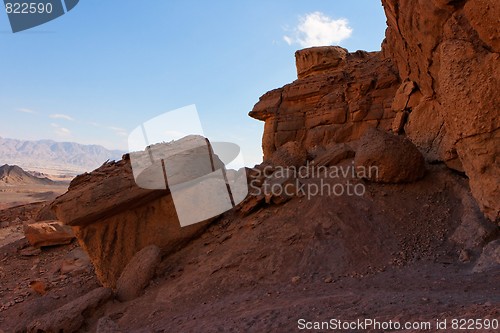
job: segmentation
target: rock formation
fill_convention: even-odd
[[[53,204],[54,209],[58,217],[67,224],[72,226],[81,245],[88,253],[95,268],[96,273],[101,283],[105,286],[115,288],[118,279],[123,270],[136,253],[147,246],[156,245],[162,249],[162,254],[167,254],[175,250],[203,230],[207,223],[202,223],[181,228],[178,221],[173,200],[168,190],[149,190],[139,188],[135,183],[129,158],[127,154],[122,161],[108,163],[91,173],[82,175],[74,179],[67,193],[56,200]]]
[[[500,163],[498,159],[500,152],[500,96],[498,92],[500,85],[500,25],[498,20],[500,9],[496,0],[474,0],[464,1],[436,0],[421,2],[409,0],[383,0],[388,26],[382,52],[350,52],[338,47],[318,47],[297,51],[296,56],[298,80],[263,95],[250,113],[252,117],[265,121],[263,144],[264,160],[270,160],[277,149],[290,141],[300,142],[309,152],[329,144],[354,141],[360,138],[367,129],[373,127],[406,135],[422,152],[429,162],[444,162],[448,167],[466,174],[469,178],[472,192],[486,217],[493,221],[500,221]]]
[[[344,49],[337,47],[316,47],[295,52],[299,80],[263,95],[250,113],[251,117],[265,121],[265,126],[262,145],[265,160],[269,160],[278,148],[291,141],[296,141],[310,152],[317,148],[332,143],[346,142],[359,139],[366,129],[376,127],[386,130],[390,130],[396,113],[391,108],[393,99],[400,82],[395,67],[390,59],[383,59],[380,53],[359,51],[355,53],[349,53]]]
[[[68,225],[72,226],[81,245],[89,254],[99,279],[104,286],[115,289],[119,278],[126,266],[139,251],[151,246],[157,246],[161,251],[158,258],[176,251],[181,246],[202,232],[210,221],[224,210],[218,211],[207,218],[200,219],[195,224],[180,226],[179,206],[200,212],[213,210],[212,200],[196,200],[189,196],[190,182],[197,179],[206,186],[194,189],[214,194],[211,182],[215,177],[211,177],[212,169],[225,170],[224,164],[204,138],[200,136],[188,136],[173,143],[162,143],[150,146],[146,150],[125,155],[121,161],[108,163],[89,174],[83,174],[73,180],[67,193],[55,200],[52,206],[59,219]],[[238,176],[237,172],[235,176],[226,174],[227,182],[222,188],[227,196],[227,189]],[[130,298],[131,292],[118,293],[121,298]],[[182,188],[174,193],[175,186]],[[135,273],[131,272],[126,274],[128,278]],[[234,199],[239,194],[233,190]],[[173,195],[178,195],[174,205]],[[161,160],[152,158],[161,155]],[[221,191],[221,185],[214,188]],[[201,213],[195,216],[207,216]],[[141,267],[138,263],[133,267]]]
[[[428,160],[445,162],[449,167],[466,173],[470,180],[471,189],[483,212],[490,220],[500,221],[500,184],[498,180],[500,173],[500,163],[498,159],[500,152],[500,96],[498,92],[500,85],[500,7],[497,0],[474,0],[462,1],[440,0],[427,1],[397,0],[383,0],[388,26],[382,52],[386,59],[390,59],[397,65],[402,83],[392,108],[397,112],[408,117],[404,129],[406,134],[425,154]]]

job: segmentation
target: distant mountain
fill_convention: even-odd
[[[125,152],[116,150],[109,150],[101,146],[95,145],[84,145],[76,143],[66,142],[57,142],[50,140],[30,141],[2,138],[0,136],[0,164],[8,164],[17,165],[26,170],[56,170],[62,173],[80,173],[94,170],[108,160],[119,160]]]
[[[28,173],[21,168],[17,166],[12,166],[7,164],[0,167],[0,185],[52,185],[57,183],[47,178],[39,178],[32,175]]]

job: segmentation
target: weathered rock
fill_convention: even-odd
[[[250,113],[252,117],[265,121],[262,147],[266,161],[281,146],[290,141],[297,141],[309,151],[331,143],[347,142],[358,139],[370,127],[406,134],[430,162],[442,161],[450,168],[466,173],[470,180],[471,189],[485,216],[494,221],[500,221],[500,183],[498,177],[500,166],[496,158],[500,153],[500,95],[497,90],[500,85],[500,27],[498,20],[500,13],[500,2],[493,0],[448,1],[444,0],[421,1],[405,0],[383,0],[388,26],[381,53],[356,52],[351,54],[338,47],[323,47],[306,49],[296,52],[298,80],[290,84],[263,95]]]
[[[458,244],[463,248],[469,250],[474,250],[484,245],[497,231],[497,227],[493,224],[487,221],[485,217],[481,213],[476,202],[472,199],[470,195],[462,195],[462,210],[460,214],[461,223],[453,233],[449,239]]]
[[[123,160],[106,164],[91,173],[77,177],[71,184],[67,193],[55,200],[52,206],[59,218],[65,223],[72,226],[81,246],[89,256],[95,269],[97,277],[104,286],[114,288],[119,277],[125,267],[137,252],[150,245],[156,245],[162,250],[163,254],[169,254],[201,233],[206,227],[210,221],[196,224],[185,227],[180,226],[172,196],[168,190],[149,190],[140,188],[136,185],[131,168],[130,160],[127,155]]]
[[[96,332],[97,333],[123,333],[123,332],[119,327],[111,318],[107,317],[103,317],[98,320],[98,322]]]
[[[345,159],[352,158],[355,156],[355,151],[348,145],[344,143],[339,144],[332,144],[328,145],[320,152],[316,156],[313,161],[315,167],[323,166],[327,166],[327,167],[335,165]]]
[[[496,240],[491,242],[485,246],[482,253],[480,257],[473,268],[473,272],[478,273],[486,271],[491,269],[500,267],[500,240]]]
[[[397,73],[390,60],[383,60],[379,52],[368,52],[347,53],[344,49],[337,47],[320,47],[298,51],[296,55],[299,80],[263,95],[250,113],[251,117],[265,121],[263,140],[262,144],[264,155],[264,160],[268,160],[278,148],[289,142],[294,141],[309,151],[318,146],[325,146],[331,143],[349,142],[360,138],[368,128],[375,127],[390,131],[395,113],[392,109],[393,98],[400,84]]]
[[[277,167],[284,167],[284,168],[292,166],[299,167],[305,164],[307,159],[307,152],[298,142],[292,141],[286,143],[278,148],[273,154],[268,161],[272,166]]]
[[[411,140],[427,155],[427,159],[443,161],[450,167],[466,173],[469,178],[473,195],[480,205],[482,212],[491,220],[500,221],[500,183],[498,179],[500,164],[495,160],[500,153],[500,118],[497,113],[500,108],[500,95],[497,90],[500,85],[500,26],[497,21],[500,14],[500,2],[493,0],[445,1],[383,0],[388,24],[383,50],[384,55],[396,63],[402,82],[414,82],[415,90],[422,96],[415,98],[409,110],[408,123],[405,130]]]
[[[27,328],[27,333],[37,333],[41,332],[48,333],[71,333],[76,332],[81,328],[84,323],[86,318],[100,306],[110,299],[112,296],[112,290],[105,288],[98,288],[79,298],[53,311],[48,313],[29,324]]]
[[[32,246],[37,247],[51,246],[68,244],[76,237],[71,227],[67,226],[63,224],[59,221],[47,221],[43,222],[40,222],[24,225],[24,231],[26,238]]]
[[[346,64],[346,60],[348,52],[346,49],[339,47],[315,47],[297,51],[295,55],[298,78],[301,79],[305,78],[309,76],[327,72],[332,69]]]
[[[298,190],[300,186],[300,182],[295,176],[295,172],[291,169],[278,169],[275,173],[266,179],[262,187],[262,194],[264,195],[265,201],[268,204],[273,203],[279,205],[284,203],[288,201],[295,196],[301,195]]]
[[[42,281],[37,280],[35,281],[31,281],[29,285],[30,285],[30,288],[38,294],[41,295],[45,295],[47,292],[47,287],[46,283]]]
[[[40,254],[41,254],[41,249],[30,246],[30,247],[25,248],[20,250],[19,253],[20,255],[28,257],[31,256],[36,256]]]
[[[91,265],[90,259],[87,253],[86,253],[80,248],[76,248],[69,253],[69,254],[65,256],[60,266],[59,270],[61,274],[69,274],[71,275],[78,274],[89,269]]]
[[[155,270],[161,259],[161,251],[159,247],[152,245],[140,250],[127,265],[121,274],[117,282],[116,293],[117,299],[121,301],[129,301],[139,296],[155,274]]]
[[[414,145],[409,141],[401,136],[397,136],[375,129],[371,129],[361,138],[354,161],[357,169],[359,177],[368,179],[376,182],[389,183],[398,183],[413,182],[423,177],[425,172],[425,161],[422,155]]]
[[[261,206],[264,203],[265,199],[264,195],[260,194],[256,194],[258,195],[250,195],[239,205],[239,209],[241,213],[245,216],[251,213]],[[259,187],[258,191],[262,190]]]

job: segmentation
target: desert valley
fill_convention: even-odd
[[[0,333],[27,333],[274,332],[312,331],[317,332],[499,332],[500,307],[500,6],[497,0],[432,1],[382,0],[387,18],[386,37],[379,52],[350,51],[338,46],[311,47],[295,52],[297,80],[263,94],[248,115],[265,123],[262,139],[263,163],[237,171],[225,170],[225,161],[206,139],[208,150],[195,148],[175,155],[194,164],[205,161],[203,177],[220,168],[233,208],[197,223],[182,225],[176,180],[184,181],[203,168],[187,164],[168,177],[164,161],[145,170],[144,182],[161,179],[163,187],[139,186],[134,169],[137,152],[110,151],[98,146],[0,139],[0,171]],[[193,136],[148,147],[142,155],[150,159],[159,149],[172,150],[178,142],[198,139]],[[249,193],[238,202],[234,186],[243,177]],[[208,201],[196,200],[189,208],[201,211],[212,209]],[[217,192],[209,175],[202,190]],[[186,191],[181,200],[191,203]]]

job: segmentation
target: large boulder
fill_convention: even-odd
[[[54,201],[52,207],[59,219],[73,228],[80,244],[90,257],[99,281],[106,287],[116,288],[117,281],[124,269],[137,252],[150,245],[158,246],[164,256],[175,251],[201,233],[209,225],[210,220],[184,227],[180,225],[173,199],[169,189],[160,190],[140,188],[135,181],[129,155],[125,155],[121,161],[107,163],[91,173],[78,176],[70,185],[68,192]]]
[[[394,135],[375,129],[371,129],[361,138],[354,161],[359,176],[376,182],[389,183],[400,183],[413,182],[423,177],[425,173],[425,161],[422,155],[416,147],[408,140],[403,137]]]

